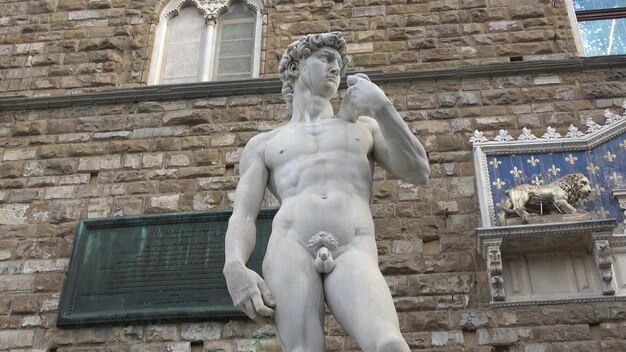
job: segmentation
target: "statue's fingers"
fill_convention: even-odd
[[[353,75],[348,76],[346,80],[348,87],[355,85],[359,82],[364,80],[365,81],[371,82],[371,81],[368,76],[362,73],[358,73]]]
[[[258,295],[252,298],[252,299],[256,313],[257,313],[264,316],[269,317],[273,316],[274,312],[274,310],[264,304],[263,300],[260,295]]]
[[[250,319],[255,320],[256,316],[256,312],[253,305],[252,300],[248,299],[243,303],[243,307],[241,308],[240,308]]]
[[[337,114],[337,118],[351,122],[357,121],[358,114],[351,101],[351,92],[349,88],[345,95],[343,99],[338,113]]]
[[[259,281],[258,286],[261,292],[263,300],[266,305],[270,307],[274,307],[276,305],[272,294],[271,291],[264,280],[260,280],[262,281]]]

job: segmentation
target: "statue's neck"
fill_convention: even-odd
[[[334,111],[330,102],[326,97],[312,94],[310,90],[296,85],[294,91],[292,108],[293,114],[290,123],[308,123],[323,119],[334,117]]]

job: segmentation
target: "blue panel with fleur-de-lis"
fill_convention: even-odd
[[[590,181],[593,191],[589,198],[574,206],[579,209],[594,213],[596,218],[616,218],[618,223],[624,221],[624,210],[620,209],[617,201],[611,194],[612,190],[626,188],[626,133],[587,151],[575,151],[506,155],[487,155],[487,159],[492,198],[496,213],[500,212],[500,205],[506,197],[505,191],[521,184],[532,184],[536,185],[547,184],[571,173],[580,172],[587,176]]]

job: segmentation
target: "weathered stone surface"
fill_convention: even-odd
[[[22,347],[27,347],[32,346],[34,335],[34,330],[0,330],[0,349],[10,349]]]
[[[520,342],[527,341],[532,338],[532,332],[530,328],[498,328],[494,329],[477,329],[478,339],[478,344],[481,345],[506,346],[512,345]]]
[[[195,341],[200,340],[215,340],[220,338],[223,328],[222,324],[216,323],[193,323],[189,324],[183,324],[180,328],[180,334],[182,339]]]

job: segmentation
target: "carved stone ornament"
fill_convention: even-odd
[[[568,133],[566,135],[567,138],[575,138],[584,136],[584,133],[580,131],[579,130],[579,129],[572,124],[571,124],[568,129]]]
[[[603,126],[598,124],[590,117],[588,117],[586,122],[587,130],[586,132],[589,134],[590,133],[594,133],[600,130]]]
[[[477,130],[475,130],[472,137],[469,139],[470,143],[479,143],[488,141],[488,140],[484,135],[483,133]]]
[[[591,186],[587,177],[580,173],[575,173],[566,175],[546,185],[538,184],[534,185],[524,184],[519,185],[510,189],[506,192],[507,197],[501,206],[501,210],[498,215],[501,224],[506,225],[507,217],[512,216],[518,216],[522,219],[522,223],[528,223],[530,216],[530,212],[541,215],[553,213],[568,214],[573,214],[581,211],[572,206],[581,200],[586,198],[591,194],[592,190]]]
[[[518,138],[518,140],[524,141],[535,140],[538,138],[533,134],[532,134],[531,130],[525,127],[522,130],[522,132]]]
[[[590,117],[586,119],[586,133],[582,133],[579,129],[573,125],[570,126],[565,137],[570,138],[574,138],[599,137],[603,138],[605,136],[595,136],[606,130],[604,127],[622,122],[626,120],[626,114],[622,115],[607,109],[602,116],[606,119],[604,125],[598,124]],[[548,127],[545,134],[538,138],[532,134],[530,130],[524,127],[521,134],[516,140],[507,138],[508,132],[504,135],[502,134],[504,130],[500,130],[498,135],[492,140],[495,142],[524,143],[537,143],[543,140],[550,140],[562,138],[561,134],[556,131],[554,127]],[[480,143],[489,143],[489,140],[484,136],[483,132],[476,130],[470,138],[470,142],[475,144]],[[622,108],[626,110],[626,102]]]
[[[494,139],[495,141],[502,142],[507,142],[515,139],[509,134],[507,130],[501,129],[498,134]]]
[[[611,301],[617,299],[626,300],[626,297],[605,297],[616,295],[615,282],[612,265],[611,250],[612,233],[615,227],[615,219],[606,219],[558,223],[532,224],[521,226],[511,226],[484,228],[477,228],[476,232],[478,239],[478,251],[485,260],[492,299],[491,306],[521,306],[529,304],[546,303],[572,303],[580,301]],[[535,297],[519,300],[514,292],[505,293],[505,283],[509,282],[506,289],[514,287],[515,278],[508,276],[504,277],[503,265],[521,253],[534,253],[546,251],[552,253],[574,249],[579,250],[580,246],[592,250],[595,261],[595,270],[591,274],[597,277],[600,284],[596,292],[602,293],[603,297],[573,296],[563,300],[560,296],[536,299]],[[623,244],[613,243],[612,246],[626,246],[626,237]],[[507,275],[512,274],[507,271]]]
[[[488,245],[487,262],[488,271],[492,300],[495,301],[501,301],[505,300],[503,271],[502,257],[500,249],[501,241],[495,241]]]
[[[613,112],[608,109],[606,109],[603,115],[604,116],[606,120],[605,123],[607,124],[611,124],[623,118],[624,117]]]
[[[233,1],[231,0],[176,0],[168,5],[171,9],[162,15],[161,19],[167,19],[178,14],[181,9],[186,5],[192,5],[199,9],[203,14],[206,21],[211,23],[216,21],[219,14],[224,9]],[[255,1],[246,0],[245,3],[253,8],[257,11],[261,10]]]
[[[601,283],[603,295],[615,295],[615,290],[613,286],[613,281],[612,262],[610,256],[610,246],[608,240],[596,240],[594,247],[594,252],[596,259],[597,265],[600,273]]]
[[[561,138],[561,134],[557,132],[555,128],[551,127],[548,127],[546,132],[542,137],[545,139],[554,139]]]

